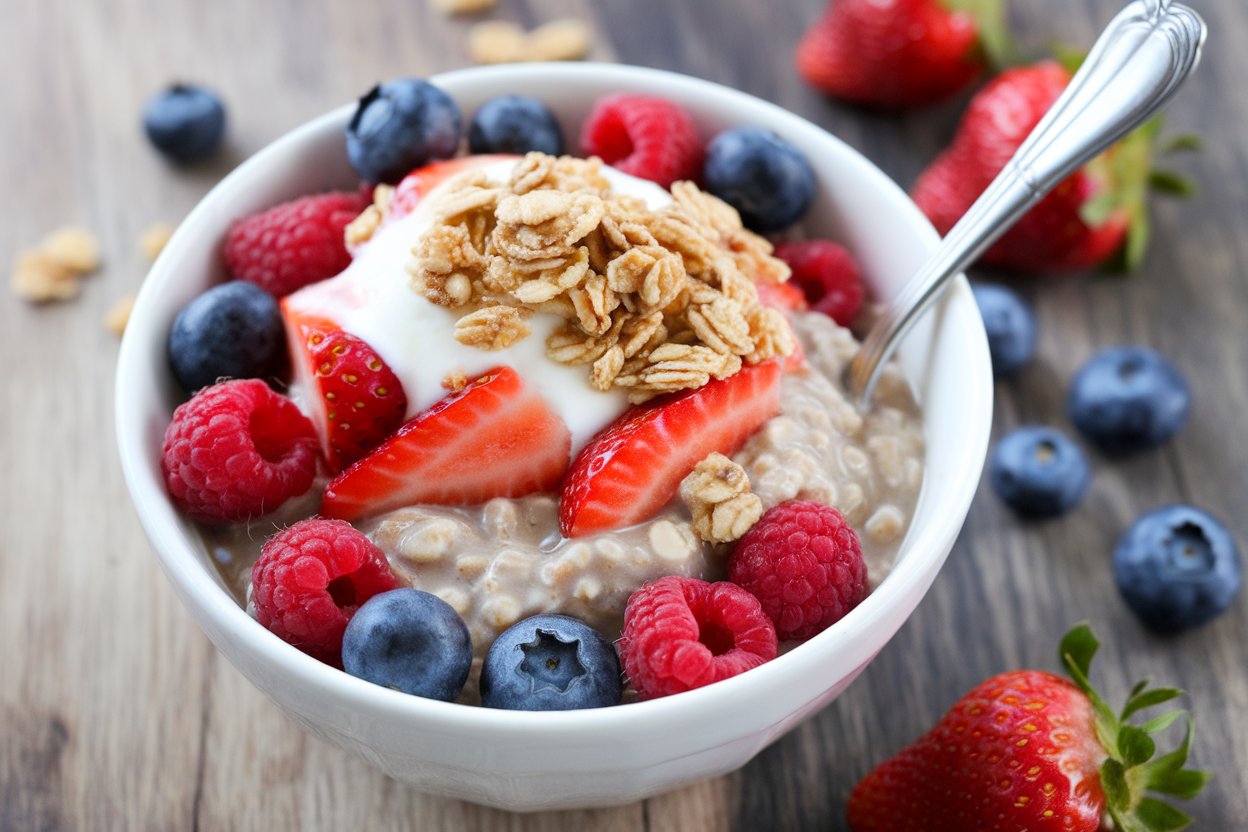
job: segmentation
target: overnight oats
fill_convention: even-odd
[[[704,145],[688,115],[662,99],[617,95],[599,101],[582,127],[580,157],[565,154],[560,127],[541,102],[512,95],[489,102],[475,114],[462,155],[458,108],[424,81],[382,85],[363,98],[346,136],[352,162],[371,186],[367,192],[315,195],[237,221],[225,242],[225,262],[234,280],[209,290],[180,313],[170,338],[170,360],[179,382],[198,393],[178,409],[166,435],[162,470],[172,498],[200,527],[227,586],[262,626],[306,653],[364,679],[414,695],[510,709],[572,709],[673,694],[745,672],[836,623],[887,576],[910,522],[923,479],[922,415],[897,368],[887,368],[866,412],[849,402],[838,380],[858,345],[848,328],[862,304],[862,284],[849,252],[827,240],[772,244],[758,232],[781,230],[799,220],[813,196],[813,175],[797,150],[753,127],[729,130]]]

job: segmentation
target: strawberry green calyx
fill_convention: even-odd
[[[1164,116],[1155,116],[1087,165],[1088,172],[1104,184],[1103,190],[1085,203],[1080,212],[1081,219],[1093,229],[1119,217],[1126,222],[1125,242],[1119,258],[1106,264],[1111,271],[1134,272],[1142,262],[1149,242],[1151,227],[1148,209],[1148,195],[1153,191],[1164,195],[1188,198],[1195,194],[1195,184],[1186,177],[1173,171],[1155,168],[1156,159],[1176,152],[1197,151],[1203,148],[1203,141],[1199,135],[1185,134],[1161,143],[1160,136],[1164,123]],[[1087,54],[1055,44],[1051,49],[1059,63],[1073,75],[1078,71]]]
[[[1006,11],[1003,0],[940,0],[942,6],[951,12],[967,13],[975,22],[980,44],[988,63],[995,68],[1001,69],[1013,63],[1014,51],[1006,20]]]
[[[1108,755],[1101,768],[1101,783],[1105,798],[1105,809],[1117,832],[1167,832],[1186,828],[1192,821],[1187,815],[1153,794],[1188,799],[1199,793],[1211,777],[1209,772],[1185,768],[1193,734],[1194,721],[1187,711],[1179,709],[1169,711],[1137,725],[1128,721],[1137,713],[1180,697],[1184,692],[1174,688],[1150,688],[1147,680],[1135,685],[1121,713],[1116,713],[1088,682],[1088,671],[1099,644],[1088,624],[1080,624],[1067,633],[1061,642],[1060,657],[1073,681],[1088,698],[1095,715],[1095,730],[1098,740]],[[1157,756],[1154,737],[1181,719],[1187,721],[1183,742],[1173,751]]]
[[[1158,157],[1173,152],[1198,148],[1199,138],[1194,136],[1182,136],[1164,146],[1160,140],[1163,121],[1159,115],[1142,125],[1112,148],[1088,164],[1090,174],[1104,182],[1104,190],[1084,204],[1080,212],[1081,219],[1090,226],[1096,227],[1116,217],[1125,217],[1127,233],[1120,261],[1110,264],[1115,270],[1133,272],[1139,267],[1146,252],[1151,229],[1147,200],[1151,192],[1180,197],[1191,197],[1196,191],[1191,180],[1175,172],[1154,167]]]

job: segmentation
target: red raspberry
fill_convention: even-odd
[[[838,324],[848,327],[854,322],[864,300],[866,291],[857,262],[843,246],[828,240],[811,240],[807,241],[778,243],[774,253],[792,268],[791,282],[801,289],[812,309],[833,318]]]
[[[868,578],[858,535],[836,509],[815,502],[792,500],[773,507],[741,538],[728,563],[730,580],[754,595],[775,625],[778,637],[783,640],[810,638],[833,624],[864,599],[868,592]]]
[[[272,391],[263,381],[253,379],[229,381],[205,388],[176,409],[165,434],[162,455],[162,470],[166,486],[175,503],[194,519],[213,524],[241,522],[275,510],[289,498],[307,492],[316,473],[319,446],[312,424],[292,402]]]
[[[357,609],[371,597],[399,586],[382,551],[365,535],[344,521],[312,518],[296,523],[266,541],[252,571],[252,597],[258,621],[276,635],[306,653],[334,666],[341,666],[341,649],[344,630]]]
[[[342,193],[334,192],[300,198],[236,221],[228,233],[224,248],[225,264],[231,276],[256,283],[278,299],[304,286],[336,275],[350,263],[351,258],[345,246],[344,227],[368,206],[368,200],[359,193]]]
[[[696,579],[671,576],[644,585],[628,598],[620,647],[624,667],[632,685],[643,699],[660,697],[700,687],[731,677],[769,661],[778,654],[775,629],[753,596],[728,582],[710,583]]]
[[[677,180],[693,180],[700,177],[705,151],[692,118],[684,109],[665,99],[618,93],[599,98],[582,127],[581,142],[583,154],[599,156],[608,164],[626,173],[669,187]]]

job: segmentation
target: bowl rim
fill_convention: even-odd
[[[879,639],[873,635],[912,592],[925,593],[960,531],[976,489],[986,452],[992,412],[992,383],[982,325],[970,333],[972,366],[967,368],[974,397],[968,400],[965,423],[975,475],[942,483],[938,509],[926,526],[909,530],[896,567],[864,601],[829,629],[748,673],[678,695],[596,709],[543,712],[499,710],[411,696],[364,681],[313,659],[265,630],[220,585],[195,552],[158,475],[154,476],[142,463],[144,405],[129,393],[140,385],[144,348],[153,342],[153,327],[165,328],[167,322],[147,320],[156,295],[176,278],[169,266],[206,221],[212,221],[214,205],[244,187],[250,175],[294,148],[346,123],[356,106],[351,102],[289,130],[247,159],[205,194],[179,226],[139,291],[118,359],[115,395],[116,434],[125,481],[140,521],[172,584],[227,636],[257,654],[292,685],[306,686],[348,709],[412,723],[435,721],[445,730],[488,730],[500,741],[526,738],[537,732],[630,731],[643,719],[650,726],[678,727],[698,711],[719,712],[766,695],[767,690],[820,674],[826,657]],[[569,84],[644,81],[652,85],[679,85],[713,104],[761,115],[782,134],[814,132],[883,191],[899,198],[900,212],[933,247],[939,236],[899,186],[868,159],[825,129],[773,103],[717,83],[670,71],[619,64],[533,64],[465,68],[435,75],[427,80],[436,85],[499,77],[499,88],[524,86],[524,78],[539,76],[543,82]],[[945,300],[974,304],[966,280],[960,276]],[[891,637],[893,629],[862,661],[867,662]]]

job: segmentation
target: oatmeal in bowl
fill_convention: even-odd
[[[542,131],[522,120],[502,139],[460,122],[503,93],[488,70],[381,85],[352,109],[265,152],[214,192],[216,235],[170,246],[182,264],[203,256],[204,294],[165,287],[165,322],[137,330],[175,369],[158,382],[177,406],[144,452],[199,571],[186,590],[187,560],[163,559],[215,641],[297,720],[411,782],[464,795],[460,781],[484,783],[472,798],[515,807],[619,800],[717,770],[713,754],[684,773],[644,776],[624,759],[608,762],[565,734],[538,756],[584,770],[529,800],[502,796],[523,755],[509,739],[489,765],[430,743],[494,725],[516,741],[550,718],[614,733],[625,726],[605,713],[633,711],[645,736],[699,705],[772,688],[782,671],[837,654],[838,676],[804,689],[806,706],[835,697],[901,622],[878,625],[883,610],[916,604],[952,540],[948,516],[920,531],[932,461],[948,466],[957,447],[932,448],[930,362],[960,354],[973,381],[983,352],[927,324],[914,337],[929,344],[887,370],[869,409],[855,409],[839,385],[867,282],[881,300],[896,288],[876,276],[901,254],[827,209],[851,185],[888,183],[816,128],[736,93],[658,73],[603,67],[576,78],[560,68],[524,68],[555,75],[561,94],[530,96],[525,112],[546,108]],[[392,734],[327,718],[322,708],[341,696],[384,709]],[[294,171],[347,156],[368,189],[347,190],[347,176],[298,189]],[[788,691],[757,714],[773,727],[794,724],[775,709],[797,705]],[[428,710],[444,722],[402,752]],[[962,469],[983,464],[978,437],[963,445]],[[118,399],[123,452],[132,447],[128,407]],[[624,766],[628,788],[607,787],[602,771]],[[227,273],[210,281],[212,248],[221,244]],[[862,191],[864,211],[898,196]],[[913,540],[934,548],[917,571]],[[276,337],[287,354],[255,358]],[[549,145],[549,122],[562,126],[561,146]],[[414,100],[424,122],[402,121]],[[722,740],[694,741],[710,754]],[[205,610],[199,593],[219,593]],[[200,390],[187,379],[217,379]]]

